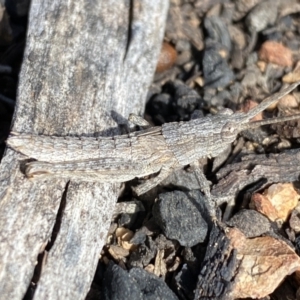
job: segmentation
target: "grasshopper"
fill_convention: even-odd
[[[128,181],[136,177],[142,177],[153,174],[157,174],[134,188],[136,194],[141,195],[157,185],[176,169],[189,165],[194,165],[201,158],[207,157],[211,158],[216,157],[229,147],[241,131],[264,125],[287,121],[296,119],[300,119],[300,114],[284,117],[279,117],[260,121],[250,122],[252,118],[272,104],[295,89],[300,83],[300,81],[291,85],[282,91],[274,94],[246,113],[239,112],[235,113],[227,109],[215,115],[200,118],[185,122],[172,122],[123,135],[119,135],[111,137],[63,137],[12,133],[7,141],[7,145],[16,151],[36,160],[28,163],[25,168],[25,173],[28,178],[46,178],[53,177],[67,179],[75,179],[94,182],[107,182],[111,183]],[[210,189],[207,179],[199,167],[197,172],[201,186],[206,196],[210,199]],[[130,119],[134,119],[135,123],[145,125],[142,118],[132,115]]]

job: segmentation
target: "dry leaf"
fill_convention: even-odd
[[[300,269],[300,259],[293,249],[284,242],[268,236],[255,238],[251,239],[247,239],[242,232],[237,229],[230,229],[227,235],[230,238],[231,246],[237,250],[237,258],[240,262],[237,274],[236,274],[232,290],[230,294],[230,299],[241,298],[262,298],[272,293],[278,286],[286,276],[291,274]]]
[[[164,257],[165,251],[163,250],[158,250],[155,259],[155,263],[154,274],[157,276],[161,277],[165,277],[165,276],[167,272],[166,261],[165,263]]]
[[[129,251],[119,246],[115,245],[110,245],[110,248],[109,246],[108,251],[113,258],[117,261],[118,261],[129,255]]]
[[[129,241],[130,241],[134,234],[132,231],[126,228],[121,227],[116,230],[116,236],[118,241],[118,245],[122,247],[127,250],[133,251],[137,249],[137,246],[128,242]]]

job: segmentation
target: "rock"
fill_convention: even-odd
[[[234,44],[234,46],[232,52],[231,51],[232,55],[230,62],[232,68],[234,69],[241,70],[243,67],[245,63],[245,58],[244,58],[242,50],[239,48]]]
[[[239,267],[236,271],[234,280],[232,282],[232,288],[229,294],[229,299],[244,298],[261,298],[265,297],[273,292],[283,280],[286,276],[291,274],[300,268],[300,259],[293,249],[284,242],[269,236],[248,239],[237,229],[230,229],[227,234],[230,241],[231,246],[235,249],[237,257],[239,261]]]
[[[215,106],[216,107],[221,107],[223,110],[225,105],[226,104],[230,103],[231,99],[231,95],[227,90],[223,90],[219,92],[214,96],[212,97],[211,101],[211,105]]]
[[[200,192],[197,195],[190,192],[174,191],[175,192],[162,193],[153,207],[153,215],[156,221],[168,238],[177,240],[181,245],[191,247],[201,242],[203,242],[207,234],[207,225],[202,217],[202,213],[199,210],[199,201],[204,201]]]
[[[297,62],[293,71],[289,73],[284,76],[283,75],[282,81],[290,84],[295,82],[300,81],[300,61],[297,61]]]
[[[156,72],[163,72],[171,68],[174,64],[177,58],[177,52],[174,47],[170,44],[166,42],[163,42],[163,43],[156,68]]]
[[[121,300],[125,299],[144,300],[160,299],[173,300],[179,299],[176,296],[161,279],[154,275],[142,269],[137,268],[133,268],[128,272],[124,270],[120,267],[110,262],[106,271],[104,274],[104,278],[102,284],[102,295],[101,299],[110,300]]]
[[[216,16],[212,16],[210,17],[206,17],[204,21],[204,27],[207,33],[208,37],[226,47],[228,53],[230,52],[232,47],[230,35],[227,26],[222,20],[222,19]]]
[[[235,8],[233,18],[234,21],[237,21],[241,19],[246,16],[249,11],[262,0],[250,0],[252,1],[246,0],[240,0],[236,2],[235,3]]]
[[[228,29],[230,36],[231,39],[234,43],[238,49],[244,49],[246,46],[246,42],[245,33],[237,26],[230,24],[228,27]]]
[[[267,216],[270,220],[275,221],[275,220],[286,221],[292,211],[297,205],[300,195],[296,191],[291,183],[287,183],[283,184],[279,183],[271,185],[262,195],[257,193],[253,195],[251,201],[250,206],[260,212]]]
[[[173,102],[173,106],[174,110],[178,113],[181,119],[183,119],[188,118],[191,113],[196,109],[196,107],[200,105],[202,99],[198,93],[187,85],[179,80],[175,80],[174,82],[169,82],[168,85],[168,89],[169,89],[174,100]]]
[[[300,81],[300,73],[299,71],[297,72],[293,72],[289,73],[284,76],[283,75],[282,81],[286,83],[290,83],[290,84],[295,82]]]
[[[128,227],[129,227],[129,229],[134,222],[135,218],[136,217],[132,218],[132,215],[125,213],[126,214],[121,214],[120,218],[118,220],[118,226],[121,227]]]
[[[171,95],[170,95],[166,93],[161,93],[156,95],[151,98],[147,105],[148,113],[152,116],[153,120],[156,124],[162,124],[166,122],[170,114],[171,100],[172,102]]]
[[[175,121],[185,120],[189,120],[192,112],[197,108],[202,107],[202,98],[196,91],[180,80],[176,80],[172,81],[168,81],[163,87],[163,93],[153,96],[149,102],[147,108],[149,108],[149,112],[153,117],[154,122],[158,124],[163,123]]]
[[[118,215],[123,214],[136,214],[140,212],[144,212],[145,210],[145,209],[141,201],[135,200],[131,200],[133,201],[120,202],[116,204],[114,211],[113,218],[116,218]]]
[[[286,67],[291,67],[293,64],[293,60],[292,51],[288,48],[277,42],[271,41],[268,41],[264,42],[259,51],[259,58],[269,63],[271,63]]]
[[[130,242],[132,244],[137,245],[142,244],[146,241],[146,237],[147,237],[145,232],[142,230],[138,230],[131,239]]]
[[[262,1],[255,6],[250,12],[247,16],[245,22],[249,31],[252,32],[259,32],[268,27],[266,26],[272,25],[275,23],[277,16],[278,4],[278,0],[264,0],[266,1]]]
[[[186,264],[184,264],[182,268],[175,278],[176,284],[178,287],[178,289],[184,290],[184,292],[188,295],[188,299],[193,299],[194,297],[193,292],[195,289],[197,281],[197,277],[192,273]]]
[[[141,244],[136,251],[132,252],[129,258],[128,262],[128,266],[131,267],[138,267],[143,268],[149,264],[150,262],[155,256],[157,252],[157,248],[151,237],[146,237],[146,239],[145,243]]]
[[[271,226],[270,222],[266,217],[254,210],[248,209],[243,209],[234,215],[230,220],[226,222],[227,225],[236,227],[237,228],[248,238],[255,237],[257,237],[271,230]]]
[[[138,268],[134,268],[129,271],[129,275],[135,282],[142,294],[144,300],[164,299],[165,300],[178,300],[177,296],[173,293],[163,280],[152,274],[142,269]],[[136,299],[132,297],[130,298],[122,298],[125,299]]]
[[[102,295],[101,299],[108,300],[115,300],[132,299],[143,300],[142,293],[135,281],[131,278],[127,272],[118,266],[110,262],[108,267],[104,274],[104,277],[102,283]]]
[[[285,110],[293,108],[298,108],[299,105],[297,100],[294,95],[289,94],[280,99],[277,105],[278,108],[282,110]]]
[[[234,78],[234,73],[229,67],[226,61],[220,54],[217,48],[213,45],[208,45],[205,49],[202,63],[203,67],[203,72],[205,84],[206,87],[221,88],[227,86]]]
[[[170,186],[179,188],[183,190],[193,190],[200,189],[199,181],[196,177],[194,172],[189,172],[183,169],[178,169],[173,172],[164,180],[160,183],[161,185],[166,186]]]

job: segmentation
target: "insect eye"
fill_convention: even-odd
[[[223,130],[223,131],[227,131],[233,133],[236,129],[236,123],[232,122],[228,122],[224,125]]]
[[[237,128],[237,124],[233,122],[228,122],[223,126],[221,134],[223,140],[229,141],[234,140],[238,132]]]

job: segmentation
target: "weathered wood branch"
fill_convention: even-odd
[[[142,114],[147,90],[151,82],[162,40],[168,4],[167,0],[136,0],[62,1],[42,1],[32,0],[30,13],[27,44],[20,78],[17,104],[12,130],[15,132],[54,135],[112,135],[118,132],[117,125],[123,123],[130,113]],[[27,290],[34,272],[38,254],[43,251],[53,235],[53,228],[59,229],[44,260],[44,264],[34,297],[36,299],[84,299],[89,289],[106,235],[117,197],[119,186],[110,184],[96,184],[81,182],[66,182],[58,180],[32,181],[25,178],[20,168],[25,158],[8,149],[0,167],[0,261],[0,283],[1,299],[21,299]],[[56,217],[59,209],[61,216]]]

